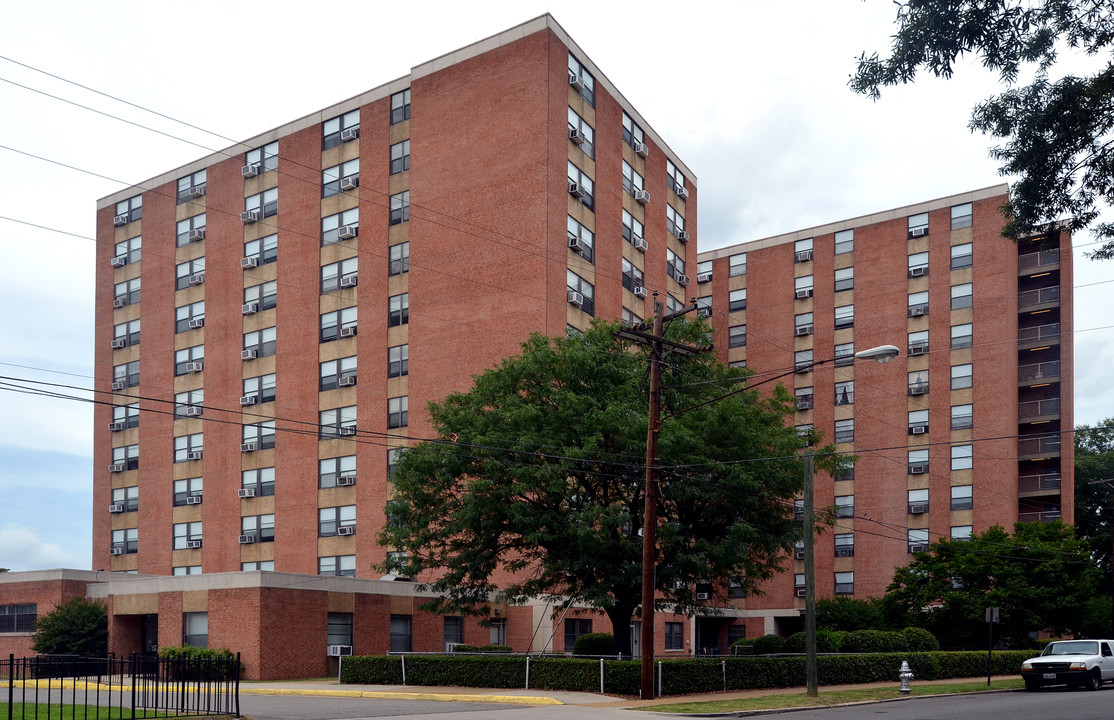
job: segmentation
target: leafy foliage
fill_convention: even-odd
[[[844,631],[875,629],[884,629],[888,628],[879,600],[875,598],[860,599],[841,596],[829,598],[818,598],[816,602],[816,620],[818,629],[824,629]]]
[[[785,644],[785,639],[778,635],[774,634],[766,634],[754,639],[753,646],[756,654],[775,654],[783,651]]]
[[[899,632],[904,636],[910,650],[916,652],[930,652],[939,650],[940,646],[936,637],[930,632],[924,628],[912,627],[907,627]]]
[[[1106,577],[1102,585],[1103,589],[1111,588],[1111,555],[1114,538],[1112,534],[1112,513],[1114,509],[1114,483],[1090,483],[1101,480],[1114,479],[1114,418],[1108,418],[1095,427],[1083,425],[1076,428],[1075,439],[1075,521],[1078,534],[1089,541],[1093,557],[1102,569]]]
[[[76,597],[58,606],[51,612],[36,619],[36,631],[32,639],[32,650],[43,654],[67,654],[97,657],[107,654],[108,632],[107,607],[103,601]]]
[[[974,648],[985,646],[987,635],[984,613],[986,607],[1000,607],[1000,620],[994,635],[1012,647],[1028,647],[1030,632],[1047,630],[1055,634],[1069,633],[1082,627],[1086,602],[1096,592],[1099,573],[1091,561],[1087,541],[1076,539],[1072,527],[1057,523],[1016,523],[1013,536],[997,525],[967,541],[937,540],[926,553],[918,553],[908,565],[897,569],[883,601],[891,621],[930,629],[944,646]]]
[[[426,606],[445,611],[476,612],[492,597],[511,603],[548,595],[605,611],[615,628],[626,628],[641,600],[641,563],[648,394],[644,348],[616,337],[619,325],[598,322],[581,335],[557,338],[532,335],[521,353],[476,377],[473,388],[429,407],[440,440],[419,443],[402,454],[391,478],[396,492],[388,511],[394,521],[378,536],[381,544],[407,552],[403,564],[386,569],[417,578],[442,597]],[[655,578],[661,604],[683,613],[696,611],[695,582],[708,578],[730,580],[752,591],[781,567],[784,554],[801,532],[789,508],[801,484],[802,466],[797,454],[804,442],[784,420],[792,407],[790,394],[779,386],[767,399],[750,390],[722,398],[746,377],[745,371],[726,367],[704,352],[689,356],[669,354],[663,364],[662,426],[659,441],[659,539]],[[703,322],[672,321],[666,337],[681,343],[703,345],[710,328]],[[616,638],[616,651],[630,654],[629,635],[623,631]],[[668,414],[708,403],[671,419]],[[726,583],[714,590],[725,601]]]
[[[589,655],[593,656],[610,655],[615,655],[615,640],[612,634],[608,633],[588,633],[577,638],[574,644],[573,651],[574,655]]]
[[[826,630],[816,630],[817,653],[835,653],[841,651],[842,633]],[[783,651],[789,653],[806,653],[806,634],[802,631],[793,634],[786,638]]]
[[[1015,239],[1042,231],[1046,223],[1068,217],[1072,231],[1086,228],[1097,220],[1101,207],[1114,201],[1114,48],[1114,4],[1092,0],[913,0],[898,3],[897,26],[888,59],[862,54],[850,83],[853,90],[878,99],[882,87],[911,83],[921,68],[937,77],[950,78],[960,57],[975,54],[985,67],[998,72],[1006,91],[975,106],[969,127],[1005,141],[990,152],[1001,163],[1000,174],[1020,177],[1011,189],[1004,235]],[[1064,48],[1096,58],[1097,71],[1090,75],[1050,77]],[[1098,223],[1093,231],[1105,244],[1091,256],[1105,260],[1114,257],[1114,223]],[[1019,87],[1019,76],[1031,68],[1035,73],[1031,83]]]

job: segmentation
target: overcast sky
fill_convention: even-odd
[[[412,67],[549,11],[696,174],[700,189],[699,243],[702,251],[1001,183],[987,150],[990,140],[966,130],[971,106],[997,89],[995,75],[967,65],[948,83],[924,78],[911,87],[887,91],[879,103],[851,94],[845,84],[861,51],[886,51],[896,7],[888,0],[825,0],[718,2],[597,2],[554,5],[526,0],[509,2],[311,3],[192,0],[187,3],[5,0],[0,28],[0,214],[83,238],[0,219],[0,375],[86,387],[92,384],[95,202],[99,198],[227,146],[230,142],[106,99],[11,62],[23,63],[239,141],[404,75]],[[17,570],[90,566],[92,412],[82,403],[4,391],[0,397],[0,566]],[[1114,266],[1081,258],[1091,238],[1081,234],[1076,243],[1076,422],[1093,424],[1113,414],[1114,391],[1103,369],[1114,366],[1114,335],[1099,305],[1110,302]],[[190,141],[172,139],[39,93],[48,93]],[[97,178],[46,160],[99,174]]]

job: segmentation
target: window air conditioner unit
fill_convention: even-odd
[[[585,197],[586,193],[582,186],[577,182],[569,180],[568,185],[568,190],[569,194],[576,198],[581,198]]]
[[[125,471],[125,465],[122,463],[116,463],[108,466],[108,471],[111,473],[119,473]]]
[[[712,318],[712,308],[708,307],[700,307],[697,311],[700,317],[708,318]]]
[[[797,409],[801,411],[813,409],[813,400],[798,400],[797,405]]]
[[[202,540],[187,540],[185,544],[187,549],[198,549],[202,547]]]
[[[805,336],[813,334],[814,325],[802,325],[795,328],[795,336]]]
[[[927,473],[929,468],[927,464],[913,464],[909,466],[909,474],[923,474]]]
[[[201,495],[188,495],[185,500],[186,505],[193,505],[202,504],[203,499]]]
[[[241,359],[245,361],[248,360],[252,360],[257,358],[257,349],[246,349],[241,352]]]
[[[928,550],[928,544],[914,544],[909,546],[909,553],[924,552]]]
[[[806,590],[803,588],[796,588],[795,593],[796,597],[802,597],[802,598],[806,596]]]
[[[240,263],[241,268],[254,268],[258,266],[258,258],[254,257],[242,257]]]
[[[340,328],[338,336],[342,338],[353,337],[357,335],[357,326],[349,326]]]
[[[247,452],[253,452],[258,450],[258,442],[245,442],[240,445],[240,449],[242,453]]]
[[[804,559],[805,554],[803,549],[795,549],[794,554],[795,559],[802,560]]]
[[[682,274],[678,274],[675,279],[681,285],[686,287],[689,283],[689,279],[687,275]]]
[[[356,475],[352,474],[348,475],[339,475],[336,480],[336,486],[352,486],[356,484]]]
[[[195,373],[203,371],[204,365],[202,361],[192,361],[187,363],[186,364],[186,371],[190,373]]]
[[[123,548],[118,547],[114,547],[109,549],[109,555],[114,556],[123,554]]]
[[[924,306],[917,306],[909,309],[909,317],[916,317],[925,315],[928,311],[928,308]]]
[[[914,343],[909,346],[908,354],[911,356],[922,355],[928,352],[928,343]]]
[[[682,242],[687,242],[690,240],[691,236],[689,232],[682,230],[676,234],[677,239]]]
[[[352,128],[347,128],[341,131],[340,138],[342,142],[348,142],[357,139],[359,136],[359,127],[350,127]]]
[[[352,436],[357,434],[357,428],[353,426],[343,426],[338,428],[338,435],[343,436]]]
[[[909,388],[909,394],[914,396],[919,395],[927,394],[929,390],[929,386],[926,384],[919,384]]]
[[[345,225],[339,227],[338,236],[341,239],[349,239],[357,237],[358,233],[358,225]]]
[[[253,405],[257,403],[258,399],[256,395],[243,395],[239,401],[240,405],[244,406],[249,405]]]
[[[569,248],[575,252],[583,252],[585,248],[581,240],[578,236],[569,233],[567,244]]]
[[[650,199],[650,194],[648,191],[644,190],[635,189],[632,195],[633,199],[640,204],[645,205]]]
[[[815,364],[811,361],[806,362],[798,363],[795,366],[795,373],[806,373],[811,372]]]
[[[912,229],[911,234],[913,238],[917,238],[922,237],[928,234],[928,227],[919,227]]]
[[[241,173],[244,178],[256,177],[260,171],[260,163],[249,163],[242,166]]]
[[[117,380],[112,383],[111,389],[114,391],[120,390],[124,390],[127,386],[125,381],[121,380]]]
[[[352,655],[352,646],[348,645],[328,645],[327,650],[327,655],[330,657],[343,657]]]
[[[198,229],[190,230],[188,234],[188,241],[193,242],[204,240],[206,236],[206,228],[199,228]]]
[[[122,338],[116,338],[111,341],[111,349],[121,349],[126,347],[126,340]]]
[[[803,250],[795,253],[795,262],[800,263],[810,261],[813,259],[813,250]]]
[[[702,273],[698,273],[697,278],[697,282],[701,284],[711,282],[713,273],[709,272]]]
[[[116,514],[125,512],[125,504],[111,504],[109,507],[109,513]]]
[[[353,375],[349,376],[343,376],[338,378],[337,385],[339,387],[346,387],[355,386],[357,383],[357,377]]]
[[[643,286],[634,286],[633,291],[632,291],[635,296],[641,298],[646,298],[648,294],[647,289]]]
[[[632,238],[632,244],[634,248],[640,251],[645,252],[647,249],[648,245],[646,240],[640,236],[634,235]]]
[[[188,321],[188,327],[191,329],[196,329],[204,327],[204,317],[200,317],[196,318],[193,318]]]
[[[186,417],[198,417],[202,416],[203,412],[203,408],[198,406],[189,406],[185,408],[185,413],[184,413]],[[192,459],[200,459],[200,457],[195,458],[189,458]]]
[[[910,504],[908,508],[910,514],[923,514],[928,512],[928,504]]]
[[[257,210],[247,210],[249,211],[242,212],[240,216],[241,221],[246,224],[250,224],[256,222],[260,219],[260,212]]]
[[[795,299],[805,299],[811,297],[814,291],[810,288],[808,289],[797,289],[795,292]]]
[[[123,421],[114,421],[109,423],[108,428],[111,432],[115,432],[122,431],[126,428],[126,423]]]
[[[188,281],[190,285],[196,285],[203,284],[205,279],[205,273],[195,273],[190,275]]]
[[[853,548],[836,548],[834,552],[835,557],[853,557],[854,553]]]
[[[648,157],[648,146],[643,142],[634,141],[632,148],[636,154],[644,158]]]
[[[586,141],[586,136],[579,128],[569,128],[568,133],[569,140],[578,146],[582,144]]]
[[[342,288],[349,288],[357,286],[358,282],[358,276],[354,275],[348,275],[340,278],[339,285]]]
[[[909,268],[908,274],[910,278],[921,277],[927,275],[929,269],[925,266],[917,266]]]
[[[130,214],[122,214],[114,216],[114,226],[119,227],[128,224],[130,221]]]
[[[359,176],[356,175],[341,178],[340,185],[340,189],[343,191],[356,189],[359,185]]]
[[[915,425],[910,427],[910,432],[915,435],[919,434],[923,434],[927,433],[928,429],[928,425]]]
[[[689,191],[685,186],[681,185],[675,185],[675,189],[676,193],[680,198],[685,199],[689,198]]]
[[[206,193],[206,187],[205,183],[200,185],[194,186],[189,189],[189,196],[195,198],[204,196]]]
[[[569,289],[567,292],[567,302],[579,308],[584,304],[584,296],[579,292]]]
[[[337,528],[337,535],[342,536],[354,535],[356,530],[355,526],[342,526]]]
[[[247,488],[242,488],[237,490],[237,494],[238,498],[252,498],[256,497],[256,489],[251,487]]]
[[[570,71],[568,76],[569,84],[572,88],[579,92],[583,90],[584,86],[582,78],[578,75]]]
[[[695,594],[695,599],[699,601],[705,601],[710,600],[711,594],[704,592],[699,592]]]
[[[115,256],[110,259],[110,265],[115,268],[123,267],[128,264],[128,260],[127,256]]]
[[[118,309],[126,307],[128,303],[127,297],[116,297],[113,301],[113,308]]]
[[[242,305],[242,315],[248,315],[255,314],[259,309],[259,304],[256,302],[250,302]]]
[[[247,534],[245,535],[239,535],[238,540],[239,544],[253,544],[258,540],[254,534]]]

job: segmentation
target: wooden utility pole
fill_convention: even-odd
[[[818,689],[815,584],[814,518],[814,458],[811,448],[805,451],[803,458],[803,506],[802,510],[805,583],[805,638],[806,660],[806,696],[811,697],[818,697]]]
[[[641,663],[640,697],[644,700],[654,699],[654,682],[653,678],[655,602],[656,550],[656,531],[658,520],[658,509],[656,472],[658,441],[660,426],[661,365],[664,305],[657,298],[655,292],[653,336],[651,342],[649,402],[645,467],[645,503],[644,514],[642,560]]]

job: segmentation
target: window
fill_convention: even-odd
[[[193,242],[199,241],[205,239],[207,221],[205,212],[200,214],[178,221],[176,225],[176,247],[183,247]]]
[[[909,474],[923,474],[928,472],[929,460],[929,449],[915,449],[908,451],[907,455],[908,461],[908,470]]]
[[[963,389],[972,387],[972,382],[973,368],[972,364],[963,364],[951,366],[951,390]]]
[[[854,537],[853,533],[836,533],[834,536],[834,557],[854,557]]]
[[[388,377],[400,377],[408,375],[408,344],[405,344],[388,348]]]
[[[712,317],[713,309],[713,298],[710,294],[706,296],[701,296],[696,298],[696,306],[700,316],[709,318]]]
[[[268,561],[263,561],[241,562],[241,571],[274,571],[275,569],[273,560]]]
[[[244,289],[244,306],[254,306],[253,311],[260,311],[275,308],[277,303],[277,281],[270,281],[265,283],[248,287]]]
[[[357,411],[356,406],[348,406],[344,407],[319,411],[319,439],[329,439],[355,435],[357,428]]]
[[[353,613],[329,612],[327,615],[327,631],[326,644],[330,646],[335,645],[349,646],[353,645]]]
[[[589,105],[594,107],[594,78],[588,70],[570,52],[568,60],[568,70],[570,86],[580,94]]]
[[[356,286],[358,279],[358,257],[354,257],[321,266],[321,293],[326,294],[340,289]]]
[[[729,327],[729,348],[740,347],[745,347],[747,339],[746,324]]]
[[[176,308],[176,315],[175,332],[179,333],[194,329],[200,328],[204,326],[205,305],[204,301],[197,302]]]
[[[274,542],[275,536],[274,537],[275,516],[271,514],[247,516],[241,518],[241,536],[254,537],[254,542]]]
[[[833,480],[838,482],[841,481],[853,481],[855,478],[855,468],[853,464],[850,464],[839,467],[841,468],[833,473]]]
[[[671,160],[667,159],[667,179],[670,187],[683,201],[687,196],[686,186],[687,186],[686,178],[682,172],[673,164]]]
[[[141,285],[140,278],[135,278],[131,280],[118,283],[114,286],[114,307],[118,306],[121,307],[134,304],[140,302],[140,291]]]
[[[951,406],[951,430],[960,430],[971,429],[973,426],[973,406],[969,404],[957,405]]]
[[[345,506],[319,508],[319,537],[329,537],[353,534],[356,526],[356,505],[347,505]],[[341,528],[351,528],[351,530],[342,532]]]
[[[203,479],[200,477],[175,480],[173,486],[173,506],[184,506],[190,504],[187,499],[192,497],[199,498],[203,496]]]
[[[835,269],[834,276],[834,290],[838,292],[853,289],[854,283],[854,267]]]
[[[318,575],[334,576],[355,577],[356,563],[355,555],[343,555],[335,556],[319,557],[318,570]]]
[[[392,276],[409,272],[409,263],[410,251],[409,242],[406,242],[394,245],[389,248],[389,276]]]
[[[908,239],[912,239],[918,237],[922,237],[928,234],[929,224],[929,216],[927,212],[914,215],[908,216]]]
[[[665,650],[684,650],[683,631],[683,622],[665,622]]]
[[[959,526],[951,526],[950,539],[954,541],[969,541],[972,537],[973,527],[970,525],[963,525]]]
[[[202,521],[191,522],[177,523],[173,525],[173,549],[177,550],[184,549],[191,549],[201,546],[194,543],[200,543],[202,539]]]
[[[408,139],[397,143],[390,145],[390,156],[389,173],[392,175],[410,170],[410,140]]]
[[[855,359],[854,354],[854,343],[849,343],[837,344],[834,349],[834,367],[841,367],[853,365]]]
[[[667,272],[670,277],[681,283],[681,279],[685,274],[685,260],[668,248],[667,247]],[[687,279],[686,281],[681,284],[687,284]]]
[[[965,283],[951,286],[951,309],[954,310],[965,308],[970,308],[972,305],[972,283]]]
[[[266,449],[275,447],[275,440],[276,424],[274,420],[250,424],[242,425],[242,441],[244,444],[255,443],[257,449]]]
[[[854,326],[854,304],[839,306],[835,307],[835,316],[834,321],[836,329],[850,328]]]
[[[589,315],[594,316],[594,286],[582,278],[571,270],[567,270],[567,284],[568,296],[570,303],[578,304],[580,310]]]
[[[954,270],[972,266],[972,259],[973,247],[972,243],[966,243],[957,245],[951,247],[951,269]]]
[[[249,489],[254,491],[256,497],[267,496],[273,496],[275,493],[275,467],[265,467],[256,469],[242,471],[241,486],[244,489]]]
[[[411,115],[411,93],[409,88],[391,95],[391,114],[390,121],[392,125],[410,119]]]
[[[203,411],[204,401],[204,389],[196,389],[175,394],[174,405],[174,418],[191,417],[200,414],[197,410],[190,411],[190,408],[196,408]]]
[[[592,179],[588,176],[569,160],[568,165],[568,189],[571,196],[590,209],[594,209],[594,185]],[[624,187],[626,187],[628,179],[624,170]]]
[[[410,205],[409,190],[390,196],[389,217],[389,225],[396,225],[404,222],[408,222],[410,218]]]
[[[697,264],[697,281],[702,284],[712,281],[713,261],[709,260],[705,261],[699,261]]]
[[[139,448],[138,444],[128,445],[129,446],[115,447],[112,450],[112,455],[113,465],[122,465],[125,470],[131,470],[138,469],[139,465]]]
[[[322,246],[334,244],[344,240],[358,237],[359,225],[358,208],[353,208],[342,212],[324,217],[321,222],[322,230],[322,237],[321,242]]]
[[[908,502],[908,512],[911,514],[922,514],[928,512],[929,504],[929,489],[910,489],[907,496]]]
[[[729,277],[733,277],[746,275],[747,261],[747,257],[746,253],[741,253],[729,256]]]
[[[929,263],[929,254],[925,252],[910,254],[908,257],[908,275],[910,278],[924,276],[928,275]]]
[[[799,313],[794,316],[794,327],[795,335],[800,336],[811,335],[814,331],[814,316],[812,312]]]
[[[854,495],[835,496],[836,518],[843,518],[854,517]]]
[[[814,445],[816,438],[816,434],[812,423],[807,423],[805,424],[799,424],[795,425],[795,430],[799,438],[801,438],[804,442],[805,447],[811,447]]]
[[[408,323],[409,308],[408,293],[401,294],[389,297],[388,327],[392,327],[402,325]]]
[[[243,398],[252,398],[248,403],[241,400],[241,405],[251,405],[272,402],[276,399],[276,375],[272,373],[243,379]]]
[[[929,331],[927,330],[908,332],[908,355],[913,356],[926,354],[929,350]]]
[[[795,368],[797,372],[810,372],[814,364],[813,359],[813,350],[803,350],[794,352],[795,364]]]
[[[907,532],[907,548],[909,554],[926,551],[929,543],[929,529],[909,529]]]
[[[836,255],[853,252],[854,246],[854,229],[840,231],[835,233],[834,238],[834,251]]]
[[[570,107],[568,110],[568,135],[570,140],[575,144],[590,158],[594,158],[594,130],[585,120]]]
[[[206,171],[204,169],[178,179],[177,184],[177,204],[189,202],[194,199],[204,196],[206,192]]]
[[[181,290],[204,283],[205,257],[201,257],[176,265],[176,279],[175,290]]]
[[[730,312],[745,310],[747,306],[747,291],[745,287],[740,289],[729,291],[729,304],[728,308]]]
[[[246,242],[244,245],[244,257],[254,260],[254,265],[261,265],[277,261],[277,234],[272,234],[262,238]]]
[[[633,149],[638,149],[638,146],[644,146],[644,134],[642,129],[628,114],[624,112],[622,121],[623,125],[623,141]]]
[[[952,486],[950,490],[951,506],[951,510],[956,511],[973,509],[973,485],[962,485],[960,486]]]
[[[123,347],[127,347],[139,344],[140,338],[140,320],[136,319],[131,321],[114,325],[112,348]]]
[[[388,399],[388,409],[387,428],[395,428],[406,427],[408,424],[408,395]]]
[[[132,512],[138,510],[138,486],[130,486],[128,487],[116,488],[112,490],[112,505],[122,507],[124,512]]]
[[[972,323],[956,325],[951,327],[951,350],[971,347],[973,343],[972,334]]]
[[[567,216],[568,247],[571,251],[579,255],[589,262],[594,262],[594,234],[571,216]]]
[[[972,203],[966,203],[951,207],[951,229],[955,230],[972,226]]]
[[[322,146],[323,151],[343,143],[358,138],[360,117],[357,109],[325,121],[322,126],[323,141]]]
[[[913,411],[908,411],[908,435],[926,434],[929,429],[929,410],[915,410]]]
[[[200,459],[203,449],[203,433],[197,433],[184,436],[178,436],[174,438],[174,462],[177,463]]]
[[[835,405],[850,405],[854,403],[854,380],[835,382]]]
[[[203,369],[204,353],[204,345],[194,346],[175,351],[175,376],[180,376],[195,372]]]
[[[400,615],[392,614],[390,617],[390,628],[389,651],[393,653],[398,652],[411,652],[412,648],[412,615]]]
[[[834,594],[839,595],[850,595],[854,594],[854,572],[838,572],[834,574]]]
[[[810,386],[795,388],[794,392],[796,400],[796,406],[798,410],[807,410],[812,409],[814,398],[814,388]]]
[[[622,324],[630,326],[638,325],[642,322],[642,318],[632,311],[624,307],[622,310],[621,319]]]
[[[319,390],[323,391],[353,384],[357,376],[357,356],[351,356],[320,363],[319,384]],[[343,378],[347,379],[342,386],[341,382]]]
[[[127,405],[119,405],[113,406],[113,421],[121,429],[127,429],[139,427],[139,420],[140,416],[138,403],[134,403]]]
[[[257,331],[244,333],[243,338],[243,351],[246,353],[250,351],[255,352],[254,357],[263,357],[274,355],[276,351],[276,327],[272,327]]]
[[[262,147],[248,151],[245,155],[245,161],[246,165],[251,166],[255,174],[260,174],[278,169],[278,142],[274,141]]]
[[[576,640],[580,637],[592,633],[592,620],[581,618],[566,618],[564,622],[564,646],[567,653],[573,650]]]
[[[914,317],[922,316],[928,314],[929,306],[929,295],[927,291],[921,292],[908,293],[908,317]]]
[[[644,283],[644,278],[643,271],[625,258],[622,258],[622,286],[628,290],[633,291],[635,287],[641,287]]]
[[[328,342],[344,337],[350,337],[354,335],[358,325],[358,308],[354,306],[336,311],[322,314],[320,318],[320,342]]]
[[[190,566],[177,566],[173,567],[173,575],[177,576],[196,575],[202,574],[202,565],[192,565]]]
[[[812,297],[813,293],[814,282],[812,274],[795,278],[795,295],[797,299]]]
[[[183,645],[203,648],[207,648],[208,634],[208,617],[207,612],[191,612],[187,613],[183,613]]]
[[[675,237],[685,242],[688,236],[685,233],[685,217],[671,207],[667,205],[666,209],[667,223],[667,230]]]
[[[462,617],[458,616],[445,616],[443,620],[443,640],[445,644],[446,650],[450,649],[453,645],[463,643],[463,626]]]
[[[971,469],[973,466],[973,445],[957,445],[951,447],[951,468],[953,471],[958,470]]]
[[[396,447],[387,449],[387,469],[388,473],[392,473],[394,471],[401,454],[406,448]]]
[[[849,443],[854,442],[854,419],[836,420],[834,427],[834,441],[837,443]]]
[[[329,458],[319,460],[319,488],[327,488],[336,487],[338,477],[356,476],[356,455],[349,455],[339,457]]]
[[[795,589],[805,589],[805,577],[803,573],[798,573],[794,575],[794,585]]]
[[[138,360],[114,366],[113,371],[113,389],[121,389],[135,387],[139,385],[139,361]]]
[[[142,239],[140,235],[120,242],[115,244],[115,252],[113,258],[113,266],[116,267],[137,262],[141,260],[141,253]]]
[[[112,530],[112,549],[122,551],[118,554],[133,554],[138,552],[138,528]]]
[[[132,222],[141,219],[142,215],[142,196],[138,195],[116,203],[115,212],[114,224],[118,226]]]
[[[637,247],[644,243],[644,227],[642,223],[631,215],[628,211],[623,210],[622,216],[623,222],[623,236],[626,241]],[[645,246],[638,248],[645,250]]]
[[[813,258],[814,238],[807,238],[795,241],[794,246],[794,263],[801,263],[811,261]]]
[[[339,194],[344,191],[356,189],[359,184],[359,157],[341,164],[322,170],[322,198],[328,197]]]
[[[262,192],[245,198],[245,215],[250,215],[249,220],[256,220],[277,215],[278,192],[278,188],[272,188]]]

